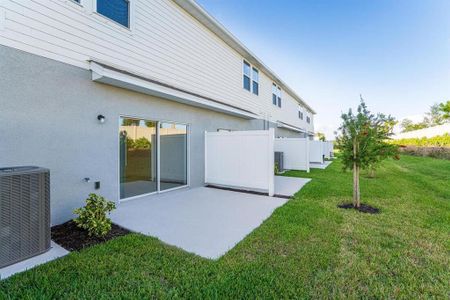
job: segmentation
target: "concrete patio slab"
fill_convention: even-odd
[[[132,231],[156,237],[168,244],[173,245],[206,258],[216,259],[223,255],[257,227],[272,214],[276,208],[286,203],[287,199],[230,191],[204,187],[189,189],[183,189],[157,195],[153,195],[121,203],[112,214],[113,222]]]
[[[70,252],[68,251],[52,241],[51,244],[51,249],[45,253],[14,264],[0,269],[0,280],[5,279],[17,273],[22,272],[37,266],[51,261],[66,255]]]
[[[323,164],[319,163],[310,163],[310,168],[321,169],[325,169],[333,162],[331,161],[325,161]]]
[[[291,197],[301,189],[304,185],[308,183],[312,179],[306,178],[289,177],[281,176],[275,176],[275,195],[278,196]]]

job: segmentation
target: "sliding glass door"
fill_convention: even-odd
[[[130,118],[120,118],[119,138],[120,170],[120,199],[124,199],[170,189],[187,185],[187,125]]]
[[[180,186],[183,186],[187,184],[187,126],[173,123],[168,123],[164,122],[160,124],[159,137],[160,143],[160,189],[165,190]]]

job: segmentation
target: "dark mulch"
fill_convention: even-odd
[[[115,224],[112,224],[111,231],[107,235],[103,237],[99,237],[89,236],[86,230],[80,229],[73,221],[69,221],[60,225],[54,226],[51,229],[51,237],[53,241],[60,245],[64,248],[70,251],[77,251],[82,249],[88,247],[98,244],[103,243],[114,238],[126,235],[132,232],[126,229]]]
[[[355,206],[351,203],[345,203],[347,204],[342,204],[338,205],[339,208],[346,209],[354,209],[364,213],[376,214],[380,213],[380,209],[376,208],[366,204],[361,204],[359,208],[353,207]]]

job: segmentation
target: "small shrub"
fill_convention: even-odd
[[[112,222],[106,215],[116,208],[115,203],[107,200],[103,197],[92,193],[86,200],[86,205],[83,207],[74,210],[74,213],[79,216],[73,220],[77,225],[78,227],[88,231],[89,236],[93,236],[100,237],[105,236],[111,230],[111,226]]]
[[[139,149],[149,149],[151,145],[149,140],[144,137],[142,137],[138,139],[134,142],[134,148]]]
[[[274,167],[274,174],[276,175],[280,173],[279,167],[277,162],[275,162]]]

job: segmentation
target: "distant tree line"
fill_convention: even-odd
[[[409,119],[403,119],[400,125],[402,129],[402,132],[407,132],[422,129],[444,124],[450,120],[450,101],[441,103],[437,103],[431,106],[429,112],[426,113],[424,118],[421,122],[415,123]]]

